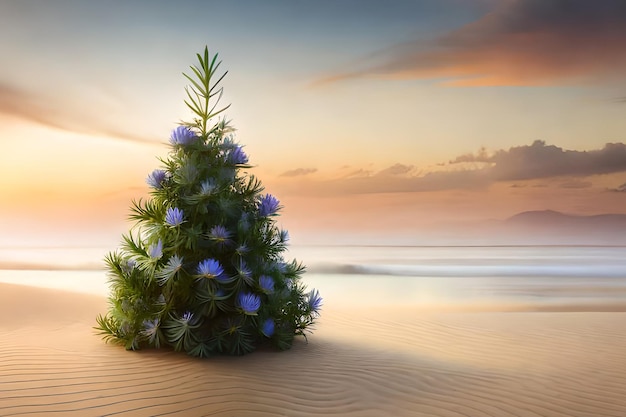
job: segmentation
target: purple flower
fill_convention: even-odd
[[[267,194],[260,200],[258,208],[260,217],[265,217],[274,215],[279,209],[279,201],[275,197],[270,194]]]
[[[271,337],[274,333],[275,329],[275,323],[273,319],[269,318],[263,322],[261,329],[262,333],[267,337]]]
[[[187,127],[183,126],[179,126],[173,130],[170,137],[170,143],[175,146],[179,145],[182,146],[190,145],[197,140],[197,136],[192,130]]]
[[[259,309],[261,305],[261,300],[259,296],[252,293],[239,293],[237,301],[237,304],[244,314],[249,315],[255,315]]]
[[[316,289],[313,289],[312,291],[308,293],[308,301],[311,311],[315,313],[318,313],[323,303],[323,300]]]
[[[132,259],[128,259],[126,262],[121,264],[120,266],[123,272],[128,274],[132,272],[136,266],[137,265],[136,261]]]
[[[183,223],[183,219],[184,215],[182,210],[178,208],[174,207],[175,208],[168,208],[166,212],[165,218],[165,222],[170,226],[174,227],[178,226]]]
[[[259,285],[264,293],[269,294],[273,292],[274,290],[274,281],[272,277],[264,275],[259,276]]]
[[[167,175],[167,172],[163,170],[159,169],[155,169],[146,179],[146,183],[150,186],[155,189],[159,189],[162,188],[163,184],[166,179]]]
[[[277,265],[278,271],[284,274],[285,272],[286,274],[289,268],[287,263],[285,262],[278,262]]]
[[[246,164],[248,161],[248,157],[243,150],[241,146],[237,146],[230,150],[230,151],[228,155],[228,160],[231,164],[238,165]]]
[[[194,321],[194,317],[192,312],[186,311],[181,318],[181,321],[185,323],[186,324],[192,323]]]
[[[216,278],[223,274],[224,272],[223,268],[217,260],[213,259],[207,259],[200,262],[197,269],[198,274],[203,277],[208,278]]]
[[[250,250],[246,244],[240,244],[235,250],[236,253],[240,256],[242,256],[249,252]]]
[[[218,225],[212,228],[209,232],[209,237],[217,243],[218,245],[222,246],[227,244],[231,235],[231,234],[224,226]]]
[[[282,243],[284,243],[288,242],[290,238],[289,234],[287,230],[281,230],[280,233],[280,239]]]
[[[148,253],[151,258],[154,259],[158,259],[162,256],[163,252],[163,243],[161,239],[159,239],[156,245],[150,245],[148,249]]]

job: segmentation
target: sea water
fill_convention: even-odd
[[[319,289],[327,305],[370,308],[390,304],[400,307],[493,310],[590,310],[621,309],[626,306],[626,247],[621,246],[345,246],[292,246],[287,254],[288,259],[295,258],[308,268],[302,279],[308,287]],[[108,295],[108,287],[102,259],[108,250],[104,248],[0,248],[0,282],[14,283],[103,295]]]
[[[292,251],[296,256],[308,260],[309,277],[322,289],[328,288],[326,300],[342,303],[356,303],[363,305],[389,304],[391,299],[395,305],[429,308],[445,307],[452,308],[458,307],[479,309],[528,310],[549,310],[572,309],[602,310],[622,304],[626,307],[626,247],[618,246],[416,246],[319,246],[304,248],[296,248]]]

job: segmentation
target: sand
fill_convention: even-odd
[[[118,346],[104,344],[92,329],[96,314],[106,312],[106,301],[103,297],[0,283],[0,416],[58,415],[63,416],[159,415],[194,416],[483,416],[499,417],[514,416],[626,416],[626,312],[493,312],[431,311],[385,306],[369,309],[326,305],[316,329],[307,342],[299,340],[289,352],[259,351],[243,357],[223,357],[200,360],[167,350],[129,352]]]

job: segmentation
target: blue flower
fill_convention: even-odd
[[[120,267],[124,273],[129,274],[133,271],[137,264],[135,260],[131,259],[128,259],[125,263],[121,263]]]
[[[262,333],[267,337],[271,337],[274,333],[275,329],[275,323],[273,319],[269,318],[263,322],[261,329]]]
[[[228,155],[228,160],[231,164],[238,165],[242,165],[247,163],[248,161],[248,157],[243,150],[242,146],[237,146],[230,150],[230,151]]]
[[[148,249],[148,253],[151,258],[154,259],[160,259],[163,253],[163,243],[161,239],[159,239],[156,245],[150,245]]]
[[[180,320],[185,324],[194,324],[194,314],[188,311],[184,313]]]
[[[158,189],[162,188],[163,184],[166,179],[167,175],[167,172],[163,170],[159,169],[155,169],[146,179],[146,183],[153,188]]]
[[[259,285],[264,293],[269,294],[273,292],[274,290],[274,281],[272,277],[264,275],[259,276]]]
[[[198,138],[192,130],[187,127],[183,126],[179,126],[173,130],[170,137],[170,143],[175,146],[177,145],[184,146],[189,145],[196,141]]]
[[[250,251],[249,247],[245,244],[240,244],[235,250],[236,253],[240,256],[242,256],[246,254]]]
[[[323,303],[323,300],[316,289],[313,289],[308,295],[308,301],[311,311],[315,313],[318,313]]]
[[[278,271],[283,274],[285,274],[288,270],[288,266],[286,262],[282,261],[281,262],[277,262],[273,265],[276,269]]]
[[[261,300],[259,296],[252,293],[239,293],[237,301],[237,304],[244,314],[249,315],[255,315],[259,309],[261,305]]]
[[[224,270],[218,260],[212,259],[207,259],[200,262],[197,269],[198,274],[203,277],[208,278],[216,278],[223,274]]]
[[[178,208],[174,207],[172,208],[168,208],[166,212],[165,218],[165,222],[170,226],[174,227],[178,226],[183,223],[184,219],[183,221],[184,216],[183,211]]]
[[[209,232],[209,237],[217,243],[218,245],[222,246],[227,244],[231,235],[231,234],[224,226],[218,225],[212,228]]]
[[[260,217],[265,217],[273,215],[278,211],[279,207],[279,201],[275,197],[270,194],[268,194],[261,198],[258,208]]]
[[[284,243],[288,242],[290,238],[289,234],[287,230],[281,230],[280,233],[280,239],[282,243]]]

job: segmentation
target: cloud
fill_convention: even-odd
[[[560,188],[569,189],[579,189],[590,188],[593,186],[592,182],[579,180],[580,179],[573,179],[560,183],[559,185]]]
[[[51,106],[47,106],[43,103],[39,103],[36,96],[8,85],[0,84],[0,113],[21,117],[35,122],[41,124],[56,128],[62,128],[62,125],[54,121],[58,118],[58,110]]]
[[[394,165],[380,171],[375,174],[378,176],[384,177],[389,176],[393,176],[406,175],[415,168],[411,165],[406,165],[398,163]]]
[[[85,110],[73,109],[58,105],[55,99],[35,94],[8,84],[0,83],[0,113],[17,117],[50,127],[77,133],[103,135],[124,140],[143,143],[156,143],[154,138],[127,131],[113,126],[105,120],[98,117],[95,110],[91,113]]]
[[[299,168],[295,169],[286,171],[279,175],[279,176],[284,177],[292,177],[303,176],[311,174],[317,172],[317,168]]]
[[[459,156],[453,160],[448,163],[452,163],[477,162],[490,162],[490,156],[486,148],[482,147],[476,154],[466,154]]]
[[[616,79],[623,79],[626,64],[626,2],[618,0],[517,0],[498,3],[493,11],[480,19],[434,39],[418,39],[395,45],[373,54],[364,61],[372,63],[347,72],[332,74],[318,80],[318,84],[362,77],[378,77],[408,79],[446,79],[451,86],[545,85],[590,82],[602,83]]]
[[[567,150],[541,141],[536,141],[530,145],[519,146],[490,153],[485,149],[481,149],[475,154],[460,155],[449,163],[446,170],[424,173],[418,171],[412,166],[398,163],[376,172],[359,171],[359,175],[338,177],[332,180],[310,182],[306,189],[293,189],[297,192],[309,192],[317,194],[355,194],[420,192],[451,190],[468,190],[485,188],[495,183],[515,182],[510,187],[519,188],[527,186],[516,181],[538,180],[554,178],[559,179],[559,188],[580,189],[592,187],[593,183],[583,178],[595,175],[626,172],[626,143],[608,143],[601,149],[586,151]],[[473,162],[480,162],[481,165],[466,167]],[[532,187],[543,187],[545,184],[536,184]],[[626,188],[625,184],[619,188]]]
[[[371,177],[374,173],[374,171],[361,168],[358,169],[354,170],[353,170],[341,176],[343,178],[364,178]]]
[[[508,150],[499,150],[488,157],[482,149],[477,155],[464,155],[452,161],[452,163],[465,162],[477,162],[490,163],[491,166],[484,168],[494,181],[508,181],[523,180],[564,176],[586,176],[626,171],[626,145],[622,143],[608,143],[600,150],[582,151],[567,150],[538,140],[531,145],[513,147]]]

